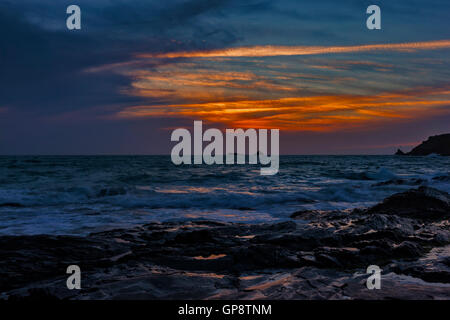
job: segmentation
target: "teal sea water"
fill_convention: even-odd
[[[155,221],[206,219],[249,223],[270,222],[286,219],[295,211],[305,209],[332,210],[371,206],[394,193],[424,185],[450,192],[450,157],[430,156],[424,157],[370,156],[281,156],[279,174],[272,176],[260,176],[259,165],[190,165],[175,166],[167,156],[1,156],[0,161],[0,235],[47,234],[67,234],[82,235],[92,232],[121,227],[127,227]]]

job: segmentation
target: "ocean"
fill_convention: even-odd
[[[344,210],[372,206],[392,194],[423,185],[450,192],[450,157],[430,156],[426,157],[372,156],[281,156],[279,174],[272,176],[260,176],[259,165],[189,165],[175,166],[168,156],[1,156],[0,161],[0,235],[23,235],[46,234],[86,235],[93,232],[130,227],[150,222],[161,221],[206,219],[211,220],[250,223],[285,221],[294,212],[300,210]]]

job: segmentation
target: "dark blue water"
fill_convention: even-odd
[[[83,234],[118,227],[126,227],[153,221],[163,221],[175,219],[211,219],[252,223],[287,219],[291,213],[301,209],[347,209],[373,205],[391,194],[421,185],[431,186],[450,192],[450,157],[340,156],[281,156],[279,173],[274,176],[260,176],[259,165],[219,165],[176,166],[171,163],[169,156],[103,156],[81,157],[59,156],[55,157],[0,157],[0,234]]]

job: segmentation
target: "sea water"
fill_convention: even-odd
[[[174,165],[168,156],[1,156],[0,161],[0,235],[47,234],[64,234],[81,235],[114,228],[125,228],[151,222],[204,219],[233,222],[254,223],[283,221],[297,210],[338,210],[369,207],[398,192],[424,185],[450,192],[450,157],[368,156],[281,156],[279,173],[273,176],[261,176],[257,165]]]

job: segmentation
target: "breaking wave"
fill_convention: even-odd
[[[0,157],[0,234],[34,234],[39,233],[76,234],[154,221],[204,218],[231,221],[260,222],[285,219],[294,211],[305,209],[332,210],[371,206],[394,193],[422,185],[430,186],[450,192],[450,157],[341,156],[285,156],[281,158],[279,174],[272,176],[259,176],[259,165],[211,166],[174,166],[167,156],[104,157]]]

